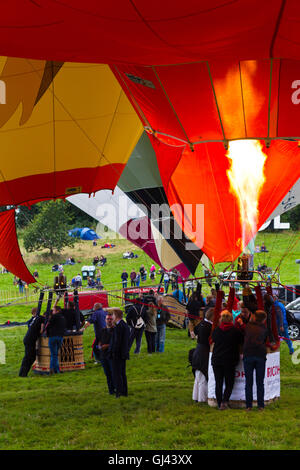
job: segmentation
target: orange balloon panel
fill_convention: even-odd
[[[163,180],[170,206],[178,204],[182,207],[186,204],[193,204],[193,212],[186,218],[181,220],[179,212],[174,211],[175,217],[187,235],[197,244],[196,234],[203,224],[203,246],[198,245],[211,260],[215,263],[235,260],[242,250],[239,241],[242,237],[242,225],[240,217],[240,209],[237,197],[231,190],[227,174],[230,164],[224,146],[220,143],[201,144],[196,145],[193,152],[187,147],[181,149],[168,146],[151,137],[153,145],[159,160],[163,162],[162,169],[167,166],[166,162],[177,161],[175,170]],[[268,149],[262,141],[261,143],[263,152],[267,155],[264,167],[265,181],[261,189],[258,200],[258,208],[257,229],[262,225],[299,177],[300,148],[296,142],[273,141]],[[196,220],[196,204],[204,206],[204,219]],[[251,240],[253,233],[248,233],[245,240],[246,244]],[[201,240],[201,232],[198,240]]]
[[[148,67],[128,65],[113,66],[112,69],[150,134],[156,154],[161,177],[170,205],[204,204],[204,215],[187,214],[183,228],[187,235],[215,262],[234,260],[277,205],[300,176],[300,151],[298,145],[300,138],[300,78],[300,61],[275,59],[239,61],[221,59],[202,62]],[[226,155],[226,148],[241,140],[255,141],[261,142],[261,150],[267,157],[262,167],[261,181],[255,189],[253,183],[259,176],[259,163],[254,164],[255,155],[242,151],[240,156],[249,179],[242,182],[243,176],[238,176],[236,193],[230,183],[228,173],[230,162]],[[197,242],[193,236],[196,226],[195,217],[203,217],[204,244],[202,248],[201,235]],[[177,209],[176,219],[180,224],[181,210]],[[252,203],[248,202],[250,191],[254,191]],[[251,226],[244,219],[255,219]]]

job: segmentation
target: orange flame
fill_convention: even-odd
[[[257,232],[258,210],[258,204],[259,196],[265,180],[264,171],[264,167],[267,156],[263,153],[261,143],[256,140],[239,140],[229,142],[228,150],[226,155],[229,159],[231,163],[231,168],[226,172],[229,179],[231,191],[237,198],[239,203],[241,224],[242,226],[242,239],[238,240],[237,244],[243,252],[248,243]]]

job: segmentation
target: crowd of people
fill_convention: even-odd
[[[141,265],[139,269],[135,271],[134,267],[129,274],[125,268],[121,274],[122,289],[123,288],[127,288],[129,280],[130,280],[130,287],[139,287],[141,282],[145,282],[147,279],[147,275],[148,273],[144,265]],[[150,268],[149,278],[154,281],[156,274],[156,268],[154,264],[152,264]]]
[[[264,297],[264,310],[259,309],[256,298],[253,294],[246,291],[243,299],[235,298],[233,302],[234,309],[227,310],[227,304],[223,303],[218,324],[213,329],[213,323],[216,300],[216,292],[212,289],[212,295],[207,297],[206,303],[201,295],[193,294],[189,302],[190,324],[190,331],[191,337],[197,339],[197,347],[191,350],[190,360],[195,378],[193,390],[193,400],[197,402],[207,402],[208,395],[209,354],[212,349],[211,363],[215,381],[215,393],[218,409],[223,410],[228,408],[234,385],[236,367],[242,354],[245,377],[245,396],[246,408],[249,412],[253,406],[253,377],[255,372],[256,376],[257,398],[257,405],[259,410],[264,410],[264,386],[265,368],[267,353],[267,347],[276,343],[271,323],[272,311],[274,307],[276,318],[276,323],[279,334],[288,345],[290,354],[294,353],[292,342],[289,338],[288,333],[285,307],[276,296],[272,296],[266,293]]]
[[[129,352],[135,340],[136,343],[134,353],[139,355],[144,331],[145,333],[148,354],[164,352],[166,325],[171,317],[168,311],[163,305],[162,298],[150,290],[146,297],[141,295],[127,310],[126,322],[123,318],[123,311],[118,308],[103,308],[102,303],[95,303],[92,311],[87,321],[71,300],[64,309],[58,305],[61,297],[57,297],[51,311],[40,316],[37,308],[32,308],[32,317],[27,323],[28,329],[23,341],[25,350],[19,373],[19,377],[27,377],[30,370],[36,358],[36,343],[40,336],[48,337],[48,344],[50,352],[50,375],[61,373],[59,362],[59,351],[62,345],[64,337],[67,333],[77,331],[83,333],[89,326],[93,324],[95,336],[92,347],[94,361],[101,364],[105,374],[109,393],[118,397],[128,395],[128,390],[126,374],[126,362],[129,358]]]
[[[274,344],[275,339],[271,323],[271,310],[275,310],[278,333],[283,337],[289,348],[290,355],[294,353],[293,345],[288,336],[286,313],[284,306],[277,297],[264,293],[264,310],[258,308],[256,297],[250,291],[244,290],[242,298],[236,295],[229,310],[224,299],[222,305],[218,324],[214,324],[217,299],[217,289],[211,288],[210,294],[204,298],[200,288],[191,294],[186,306],[188,314],[188,333],[191,339],[197,341],[196,347],[191,350],[192,354],[190,360],[194,375],[193,400],[197,402],[208,402],[209,357],[212,350],[211,363],[215,381],[215,393],[218,409],[223,410],[228,408],[234,385],[236,368],[242,353],[245,376],[245,393],[246,409],[251,411],[253,404],[253,375],[256,374],[257,402],[259,410],[264,410],[264,383],[267,346]],[[40,335],[47,336],[50,352],[50,374],[60,373],[58,355],[65,333],[74,330],[83,332],[92,324],[94,328],[95,337],[92,347],[94,361],[101,364],[105,374],[109,393],[118,397],[128,395],[128,389],[126,373],[126,362],[129,358],[130,351],[134,345],[134,354],[140,354],[143,335],[145,336],[148,354],[163,353],[165,349],[166,327],[170,319],[170,312],[164,304],[162,295],[151,290],[146,294],[141,294],[126,307],[126,321],[120,308],[104,308],[100,303],[96,303],[87,321],[71,301],[65,309],[57,305],[61,297],[57,297],[51,312],[41,315],[37,313],[37,309],[32,309],[32,316],[28,323],[28,330],[24,338],[25,353],[19,373],[20,377],[26,377],[36,358],[36,342]]]

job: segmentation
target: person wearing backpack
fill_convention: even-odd
[[[140,295],[137,300],[137,302],[130,307],[127,314],[126,319],[127,324],[130,328],[129,345],[129,352],[135,339],[136,345],[135,349],[134,354],[139,354],[140,352],[143,333],[145,327],[145,323],[144,319],[145,311],[144,305],[142,303],[142,295]]]
[[[156,323],[157,331],[155,337],[155,351],[160,353],[164,352],[165,343],[166,329],[166,325],[170,319],[170,314],[167,308],[163,305],[162,299],[160,296],[157,300],[158,307],[157,310]]]

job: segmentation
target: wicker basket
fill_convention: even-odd
[[[83,344],[83,334],[73,332],[70,334],[64,336],[63,343],[59,351],[59,363],[61,371],[72,371],[86,368],[85,367]],[[49,337],[41,336],[37,342],[37,357],[33,367],[34,372],[43,374],[49,374],[50,370],[50,350],[48,344]]]
[[[176,298],[170,295],[165,295],[163,298],[163,305],[169,309],[170,315],[171,317],[168,323],[169,326],[173,326],[179,328],[184,328],[185,320],[185,319],[187,315],[187,311],[185,305],[181,304]]]

